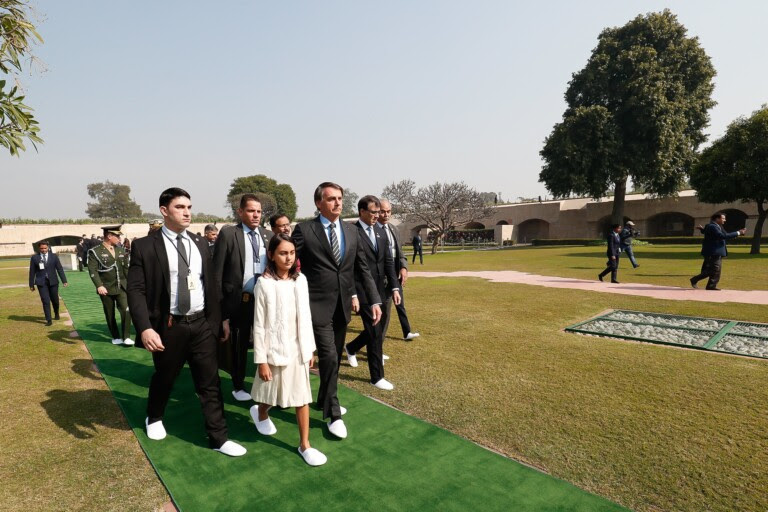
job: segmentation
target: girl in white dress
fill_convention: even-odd
[[[258,431],[264,435],[273,435],[278,430],[267,414],[271,406],[295,407],[300,439],[299,453],[308,465],[317,466],[324,464],[327,460],[326,456],[309,444],[309,404],[312,400],[309,376],[309,370],[313,365],[315,342],[312,327],[307,280],[296,268],[295,246],[288,235],[276,234],[270,241],[267,249],[268,263],[264,274],[258,279],[255,288],[253,335],[254,345],[254,358],[257,368],[257,374],[250,394],[259,405],[254,405],[250,411]]]

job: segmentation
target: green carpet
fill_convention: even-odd
[[[86,273],[69,272],[70,287],[60,289],[75,326],[129,422],[140,443],[180,511],[299,510],[455,511],[478,510],[529,511],[615,511],[624,508],[487,450],[449,432],[381,404],[340,385],[339,400],[350,410],[344,419],[351,435],[344,441],[334,439],[323,426],[320,411],[311,410],[311,444],[329,456],[327,465],[316,468],[308,467],[297,454],[298,431],[293,410],[277,411],[271,415],[278,431],[274,437],[259,436],[249,416],[248,406],[233,402],[229,375],[221,373],[229,437],[247,447],[248,455],[234,459],[208,449],[202,415],[188,368],[183,370],[176,383],[164,420],[169,437],[160,442],[148,440],[144,428],[147,388],[153,369],[149,352],[139,349],[112,345],[105,325],[101,304]],[[128,477],[125,482],[141,485]]]

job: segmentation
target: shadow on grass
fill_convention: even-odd
[[[102,377],[94,361],[90,359],[72,359],[72,371],[85,378],[93,380],[102,380]]]
[[[69,329],[64,330],[60,329],[49,332],[48,337],[51,340],[57,342],[69,344],[76,344],[77,342],[76,340],[70,337],[71,330]]]
[[[9,315],[7,318],[8,320],[20,322],[26,322],[38,324],[45,324],[46,322],[44,317],[25,315]]]
[[[56,425],[74,437],[80,439],[89,439],[96,435],[98,426],[124,430],[129,430],[122,420],[122,415],[114,415],[114,399],[112,393],[107,390],[94,390],[70,391],[55,389],[47,393],[48,399],[40,403],[49,417]],[[87,410],[87,417],[83,412]]]

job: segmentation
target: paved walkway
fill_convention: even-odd
[[[477,277],[487,279],[493,282],[500,282],[524,284],[557,288],[577,289],[597,292],[641,296],[660,299],[677,300],[685,300],[707,302],[731,302],[768,305],[768,291],[755,291],[733,290],[710,291],[703,289],[684,288],[634,283],[619,284],[562,277],[545,276],[515,271],[460,271],[458,272],[409,272],[409,277]]]

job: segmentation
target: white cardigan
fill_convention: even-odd
[[[283,299],[279,298],[277,294],[278,281],[271,278],[260,277],[255,285],[254,318],[253,326],[254,360],[255,364],[268,363],[274,366],[287,366],[296,360],[287,355],[294,353],[295,339],[283,339],[286,325],[290,322],[296,322],[302,361],[306,363],[310,360],[316,347],[312,325],[309,301],[308,284],[305,276],[300,273],[295,281],[294,296],[298,318],[277,317],[277,311],[284,311],[278,301]]]

